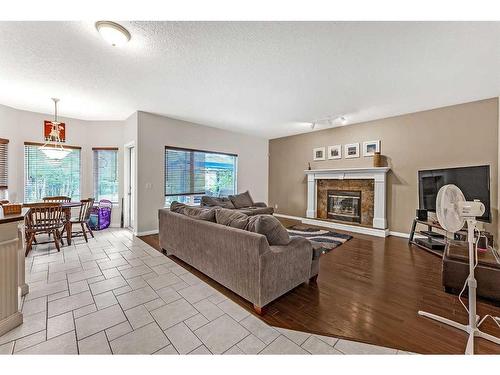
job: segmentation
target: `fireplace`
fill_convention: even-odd
[[[384,237],[388,236],[389,232],[387,228],[386,207],[387,174],[391,168],[385,167],[375,168],[352,168],[332,169],[304,170],[307,177],[307,204],[306,219],[301,220],[305,224],[316,225]],[[356,192],[362,192],[359,200],[361,214],[353,221],[345,221],[345,217],[337,217],[344,221],[334,220],[329,212],[333,212],[328,206],[328,192],[333,190]]]
[[[361,223],[361,191],[337,190],[327,190],[327,218],[332,219],[355,223]]]

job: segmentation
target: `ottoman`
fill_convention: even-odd
[[[468,258],[468,246],[467,242],[457,241],[452,241],[447,245],[442,257],[442,282],[446,292],[457,294],[461,291],[469,273]],[[479,261],[475,271],[475,277],[477,281],[477,296],[496,302],[494,303],[500,306],[500,264],[493,253],[495,250],[490,248],[486,253],[478,252],[478,257]]]

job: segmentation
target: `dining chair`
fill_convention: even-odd
[[[48,202],[25,204],[24,207],[30,208],[25,219],[26,242],[27,243],[25,256],[31,251],[34,240],[37,244],[50,243],[53,241],[40,242],[36,242],[36,235],[43,234],[52,234],[54,243],[58,252],[60,251],[60,245],[63,244],[60,231],[64,226],[64,214],[63,209],[60,203]]]
[[[81,204],[79,212],[78,217],[72,218],[70,220],[72,228],[73,225],[80,224],[82,230],[73,231],[73,229],[71,233],[71,237],[83,236],[86,242],[88,243],[87,230],[94,239],[94,236],[91,228],[89,223],[90,219],[91,210],[94,204],[95,200],[94,198],[85,199],[79,201],[83,204]],[[67,230],[64,226],[62,233]]]
[[[49,197],[45,197],[42,199],[44,203],[45,202],[64,203],[70,202],[71,201],[71,197],[63,196],[53,196]]]

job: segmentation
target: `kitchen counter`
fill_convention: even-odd
[[[21,295],[27,294],[29,290],[28,286],[25,282],[25,261],[24,218],[30,209],[24,208],[20,214],[4,215],[0,213],[0,321],[0,336],[23,323],[23,316],[19,309],[19,290]]]

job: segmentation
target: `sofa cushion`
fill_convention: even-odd
[[[238,211],[245,214],[249,216],[258,215],[270,215],[274,213],[274,211],[273,207],[248,207],[246,208],[237,209],[237,211]]]
[[[270,246],[281,245],[286,245],[290,242],[290,238],[288,232],[278,219],[271,215],[258,215],[249,217],[248,222],[246,229],[252,232],[258,233],[266,236],[268,242]]]
[[[218,197],[202,196],[201,200],[201,204],[202,206],[215,207],[221,207],[229,209],[233,209],[235,208],[233,204],[229,198],[225,197]]]
[[[216,210],[215,218],[218,224],[224,225],[240,229],[244,229],[247,225],[248,221],[248,216],[238,211],[229,209],[220,208]]]
[[[175,201],[170,204],[170,211],[177,213],[183,213],[182,211],[186,206],[185,204]]]
[[[229,195],[229,198],[233,204],[235,208],[241,208],[250,207],[254,205],[254,202],[248,190],[246,192],[235,195]]]
[[[215,214],[216,208],[214,207],[207,208],[190,206],[177,202],[172,202],[169,209],[173,212],[185,215],[197,220],[201,220],[215,222]]]

